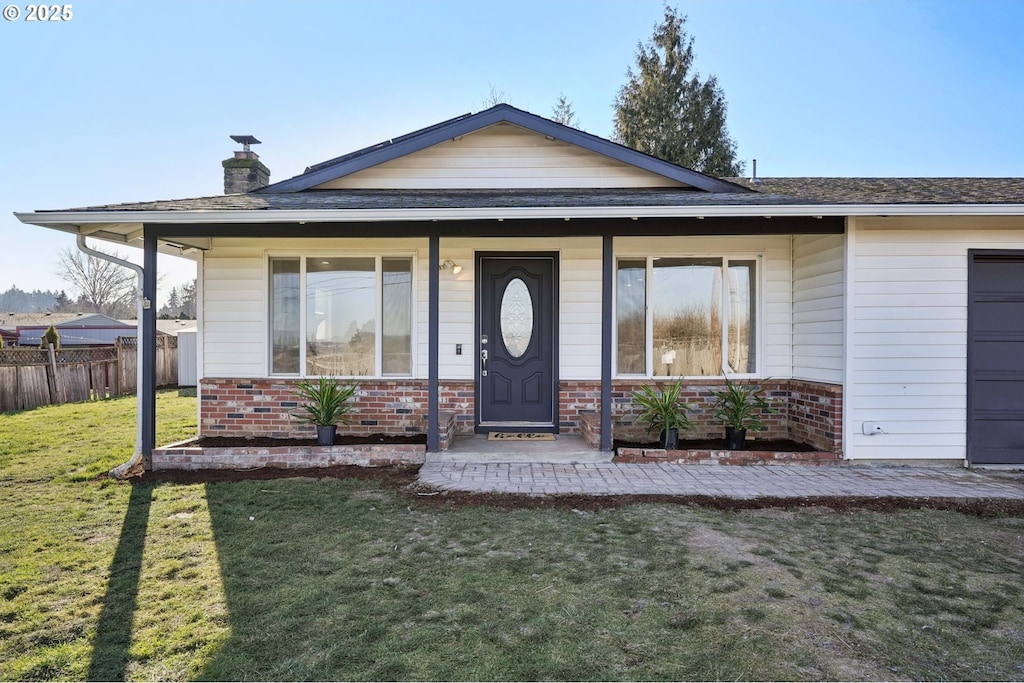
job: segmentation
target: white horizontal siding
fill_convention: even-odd
[[[604,188],[685,187],[684,184],[621,162],[507,123],[500,123],[461,137],[443,142],[433,146],[320,185],[317,189],[443,189],[466,188]]]
[[[843,382],[844,308],[844,259],[845,251],[843,235],[808,235],[793,237],[793,374],[795,378],[836,383]]]
[[[854,235],[850,376],[847,385],[847,456],[856,459],[964,459],[966,454],[967,254],[969,249],[1024,249],[1024,219],[978,217],[974,218],[921,218],[857,219]],[[878,422],[886,432],[872,437],[861,434],[864,421]]]
[[[202,345],[200,377],[209,378],[239,377],[244,378],[265,376],[267,363],[266,280],[264,252],[258,245],[236,241],[227,243],[217,240],[211,249],[204,253],[201,265],[202,291],[202,325],[198,341]]]

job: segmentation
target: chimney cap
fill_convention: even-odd
[[[253,144],[261,144],[260,141],[251,135],[230,135],[231,139],[237,142],[246,146]]]

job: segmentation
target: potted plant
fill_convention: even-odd
[[[759,416],[778,412],[769,399],[765,398],[761,386],[755,384],[745,385],[733,384],[726,375],[724,388],[710,391],[716,400],[712,407],[714,419],[725,426],[726,447],[730,450],[742,450],[745,446],[746,430],[762,431],[766,426]]]
[[[648,432],[659,430],[660,439],[665,449],[677,449],[679,431],[692,429],[694,425],[686,414],[689,406],[680,402],[680,394],[682,390],[682,380],[661,391],[656,391],[650,386],[644,386],[638,391],[632,392],[632,399],[643,409],[636,419],[648,426]]]
[[[357,387],[353,385],[341,385],[334,379],[321,377],[316,380],[304,380],[296,383],[296,393],[305,403],[300,408],[302,412],[298,414],[293,412],[292,416],[304,423],[316,425],[317,429],[317,443],[322,446],[334,444],[338,421],[346,421],[345,416],[353,409],[349,402]]]

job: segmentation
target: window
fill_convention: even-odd
[[[275,257],[270,259],[270,303],[271,373],[278,374],[350,376],[411,375],[412,368],[412,259],[405,257],[354,257],[319,256],[315,257]]]
[[[752,374],[756,372],[756,261],[752,259],[733,259],[718,257],[661,257],[645,259],[621,259],[617,262],[616,299],[617,373],[655,376],[719,376],[723,374]]]

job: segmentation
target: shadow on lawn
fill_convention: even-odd
[[[131,642],[133,615],[138,595],[144,550],[153,492],[153,486],[133,486],[131,492],[118,543],[111,565],[108,582],[97,627],[97,633],[87,674],[87,680],[125,680]]]

